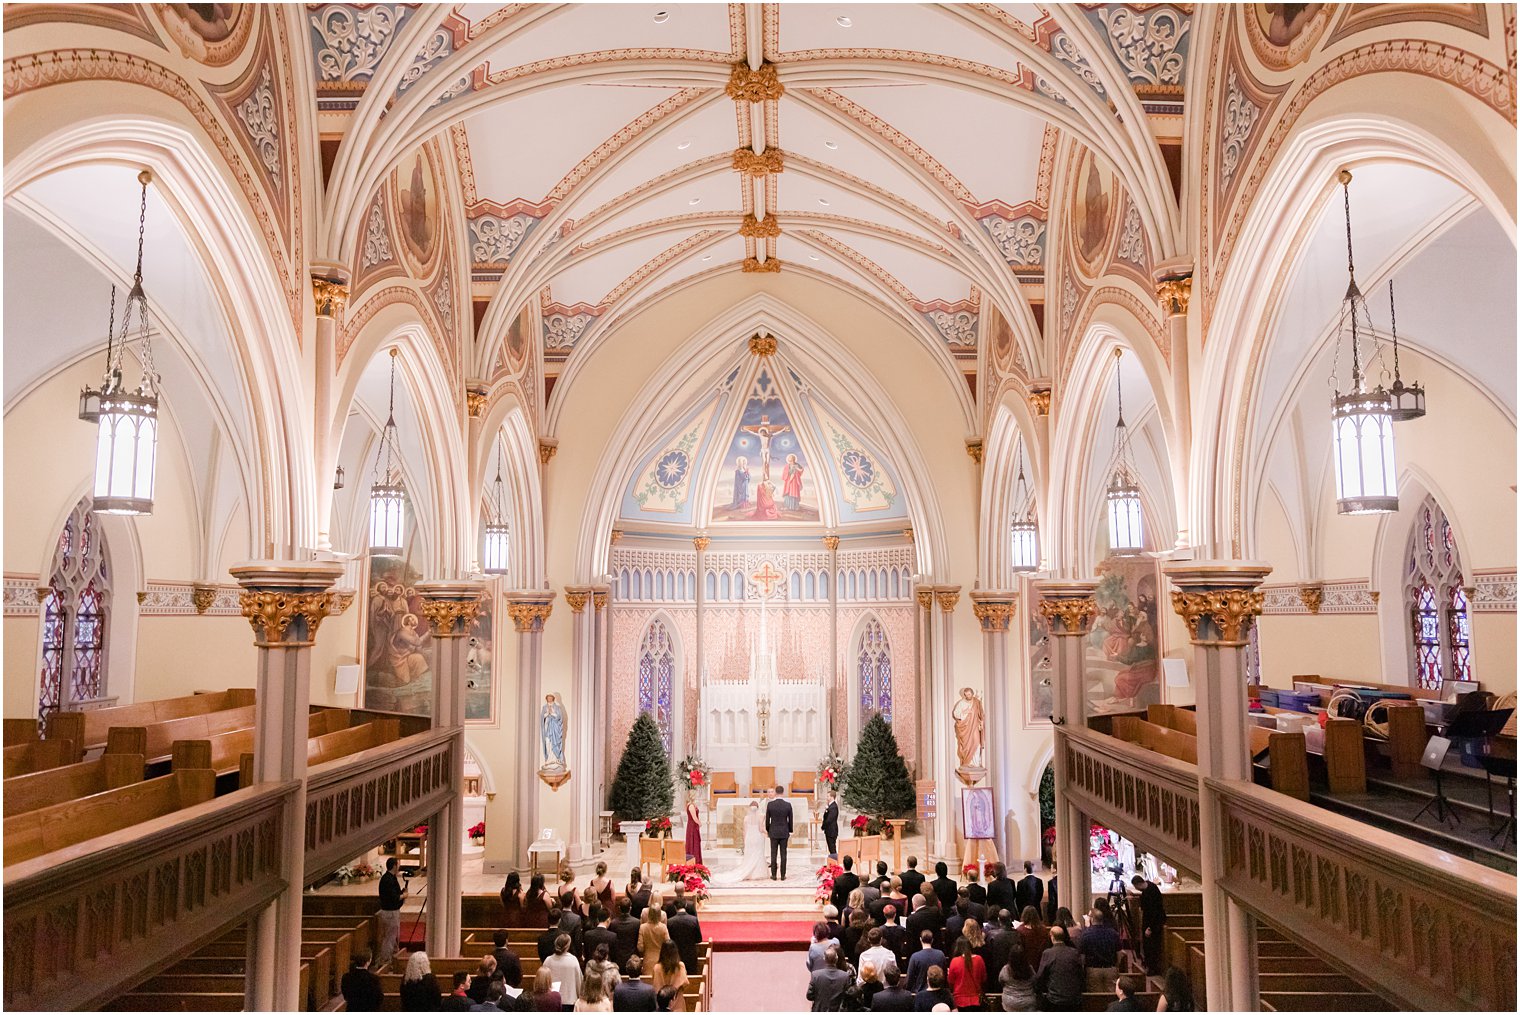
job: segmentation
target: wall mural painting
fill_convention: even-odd
[[[1278,47],[1289,47],[1301,37],[1324,5],[1320,3],[1262,3],[1251,5],[1252,11],[1267,41]]]
[[[743,522],[789,521],[794,522],[816,522],[821,518],[815,480],[790,415],[768,370],[760,371],[719,471],[712,515],[714,521]]]
[[[813,406],[821,426],[826,449],[835,459],[841,480],[842,508],[850,512],[864,513],[903,514],[894,482],[881,462],[865,448],[832,416],[815,402]]]
[[[515,373],[521,370],[526,363],[530,350],[528,336],[531,325],[531,308],[525,305],[509,327],[505,343],[505,349],[508,357],[507,364],[509,369]]]
[[[1049,724],[1054,709],[1052,643],[1047,623],[1037,609],[1029,610],[1030,679],[1028,683],[1027,714],[1027,725]]]
[[[1085,642],[1088,676],[1088,696],[1091,712],[1099,713],[1130,710],[1160,701],[1159,662],[1161,647],[1157,612],[1160,583],[1159,564],[1150,557],[1109,556],[1097,568],[1099,582],[1095,594],[1098,610],[1092,629]]]
[[[719,403],[715,398],[695,414],[655,452],[630,484],[624,511],[631,507],[641,512],[672,516],[682,521],[690,514],[689,499],[700,448]]]
[[[1106,249],[1119,204],[1116,181],[1112,172],[1087,149],[1082,148],[1077,164],[1070,225],[1074,246],[1088,275],[1095,276],[1102,267],[1100,261]]]
[[[438,185],[425,153],[419,149],[408,163],[404,161],[397,181],[399,217],[402,239],[408,251],[420,265],[431,261],[438,238]]]
[[[422,611],[422,601],[414,586],[423,577],[407,560],[399,557],[378,555],[371,558],[364,668],[364,708],[421,715],[430,714],[432,686],[430,627]]]
[[[250,35],[256,8],[248,4],[200,4],[173,3],[155,5],[169,34],[186,57],[211,66],[223,66],[235,59]]]

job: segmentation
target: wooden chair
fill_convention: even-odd
[[[640,846],[640,866],[647,876],[649,865],[654,864],[659,868],[658,882],[666,881],[669,864],[683,860],[684,842],[678,843],[674,838],[652,838],[641,836],[639,840]]]
[[[736,773],[729,771],[712,771],[710,775],[710,789],[713,797],[726,796],[738,797],[739,789],[736,779]]]
[[[811,801],[815,796],[816,780],[813,773],[799,770],[793,772],[789,785],[789,795],[806,797]]]
[[[749,789],[749,795],[754,796],[759,792],[771,789],[778,785],[775,766],[756,766],[751,769]]]

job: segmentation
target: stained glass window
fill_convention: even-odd
[[[110,588],[105,544],[88,498],[82,499],[63,525],[56,544],[48,592],[42,604],[42,641],[40,655],[38,714],[44,724],[52,712],[105,695],[105,658],[110,606]]]
[[[857,655],[857,671],[862,722],[878,712],[889,724],[892,719],[892,670],[891,649],[884,630],[879,620],[872,616],[861,631]]]
[[[673,691],[675,664],[674,642],[663,620],[656,619],[649,625],[640,649],[638,677],[639,711],[651,713],[660,729],[663,743],[667,753],[671,751],[673,739]]]
[[[1438,690],[1444,680],[1472,680],[1470,610],[1464,588],[1459,551],[1450,521],[1434,498],[1427,496],[1419,508],[1410,538],[1406,564],[1405,603],[1409,615],[1413,670],[1418,687]]]

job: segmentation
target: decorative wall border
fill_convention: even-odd
[[[40,611],[40,602],[36,593],[41,577],[35,574],[17,573],[5,573],[3,588],[3,615],[7,617],[38,616]]]
[[[1469,602],[1474,612],[1517,612],[1517,577],[1515,568],[1473,572],[1474,585],[1469,594]]]
[[[1263,585],[1260,590],[1265,594],[1262,614],[1286,615],[1329,614],[1377,614],[1379,593],[1373,590],[1368,579],[1349,580]],[[1322,589],[1320,604],[1316,611],[1309,608],[1301,591],[1305,587]]]
[[[215,594],[211,604],[202,614],[208,616],[242,616],[239,601],[239,587],[235,584],[207,584],[149,579],[144,591],[139,593],[139,616],[194,616],[203,612],[197,610],[194,599],[196,589],[213,589]]]

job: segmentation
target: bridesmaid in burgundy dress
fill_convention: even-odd
[[[686,809],[685,854],[699,864],[703,862],[699,810],[694,793],[687,795]]]

